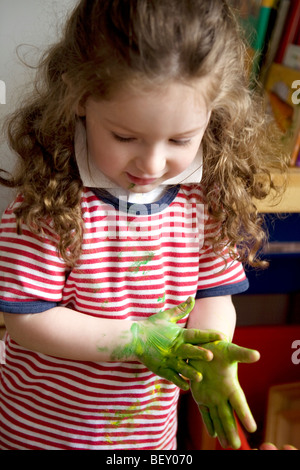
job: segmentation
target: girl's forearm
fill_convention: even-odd
[[[132,345],[132,336],[131,329],[134,322],[127,320],[119,320],[101,319],[84,314],[68,308],[56,307],[45,312],[34,314],[19,315],[15,314],[4,314],[6,328],[11,337],[20,345],[28,349],[45,354],[66,359],[97,362],[118,360],[118,354],[122,355],[122,360],[137,360]]]
[[[134,349],[132,328],[135,323],[129,320],[119,320],[101,319],[81,313],[65,307],[56,307],[45,312],[34,314],[4,314],[7,331],[16,342],[25,348],[51,356],[74,360],[98,362],[105,361],[127,361],[138,360]],[[196,300],[195,306],[190,314],[187,327],[199,330],[215,330],[221,332],[231,341],[235,326],[235,310],[230,297],[216,297]]]
[[[236,323],[236,313],[235,308],[232,302],[231,296],[221,296],[219,297],[211,297],[200,299],[196,299],[195,306],[188,319],[187,328],[195,328],[203,330],[210,330],[210,329],[218,331],[222,333],[227,337],[229,341],[232,341]]]
[[[211,353],[204,348],[199,348],[199,344],[204,344],[220,339],[220,335],[212,331],[187,330],[176,324],[191,312],[194,306],[194,299],[189,299],[175,307],[157,313],[142,321],[137,322],[126,320],[110,320],[89,316],[67,308],[57,307],[42,313],[25,315],[5,314],[5,320],[8,332],[15,341],[25,348],[51,356],[66,359],[93,362],[111,361],[116,362],[137,361],[143,364],[152,372],[186,390],[190,387],[183,376],[190,380],[199,381],[200,376],[198,370],[186,362],[186,358],[206,361],[211,359]]]

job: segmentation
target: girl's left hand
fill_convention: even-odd
[[[184,390],[189,390],[189,383],[187,379],[198,382],[202,379],[201,373],[194,368],[187,360],[193,359],[205,362],[212,360],[213,356],[209,348],[203,348],[201,343],[210,344],[209,342],[218,340],[225,336],[219,333],[207,330],[187,329],[180,326],[176,323],[185,317],[194,307],[194,299],[190,298],[186,301],[178,306],[156,314],[151,316],[144,321],[136,322],[133,329],[134,337],[132,342],[134,351],[137,358],[153,372],[160,376],[170,381]]]
[[[252,432],[256,431],[256,424],[248,405],[243,391],[240,386],[237,373],[238,362],[245,363],[252,363],[257,361],[260,357],[258,352],[253,350],[247,349],[225,341],[218,341],[201,346],[213,352],[213,360],[209,362],[191,360],[190,363],[202,374],[203,378],[202,382],[198,383],[194,381],[191,385],[192,394],[199,407],[203,420],[210,435],[218,438],[221,444],[224,448],[228,447],[237,448],[241,446],[234,415],[234,410],[247,431]]]
[[[291,445],[284,445],[280,448],[276,447],[274,444],[270,443],[263,443],[259,448],[259,450],[298,450],[297,448]]]

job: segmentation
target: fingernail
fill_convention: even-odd
[[[208,362],[212,361],[214,356],[212,352],[211,351],[207,351],[206,358],[206,359]]]
[[[198,383],[202,381],[203,379],[203,375],[200,373],[198,373],[196,377],[196,380]]]
[[[194,300],[192,297],[189,297],[186,301],[179,306],[183,311],[189,307],[191,307],[192,304],[193,306]]]
[[[219,437],[220,442],[221,446],[225,449],[229,447],[229,443],[228,442],[225,438],[221,438]]]

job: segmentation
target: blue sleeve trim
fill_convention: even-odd
[[[245,280],[238,283],[226,285],[222,285],[212,288],[200,290],[198,290],[196,295],[196,299],[221,296],[239,294],[246,291],[249,287],[249,283],[248,279]]]
[[[22,314],[39,313],[46,311],[59,305],[55,302],[43,301],[42,300],[25,302],[24,301],[16,302],[12,301],[12,302],[0,300],[0,310],[4,313]]]

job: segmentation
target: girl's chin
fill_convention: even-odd
[[[151,191],[158,187],[163,181],[163,179],[143,179],[127,176],[126,188],[123,186],[125,189],[138,193],[146,193]]]
[[[126,189],[136,193],[147,193],[157,188],[158,186],[158,184],[139,185],[138,184],[130,183],[127,187]]]

